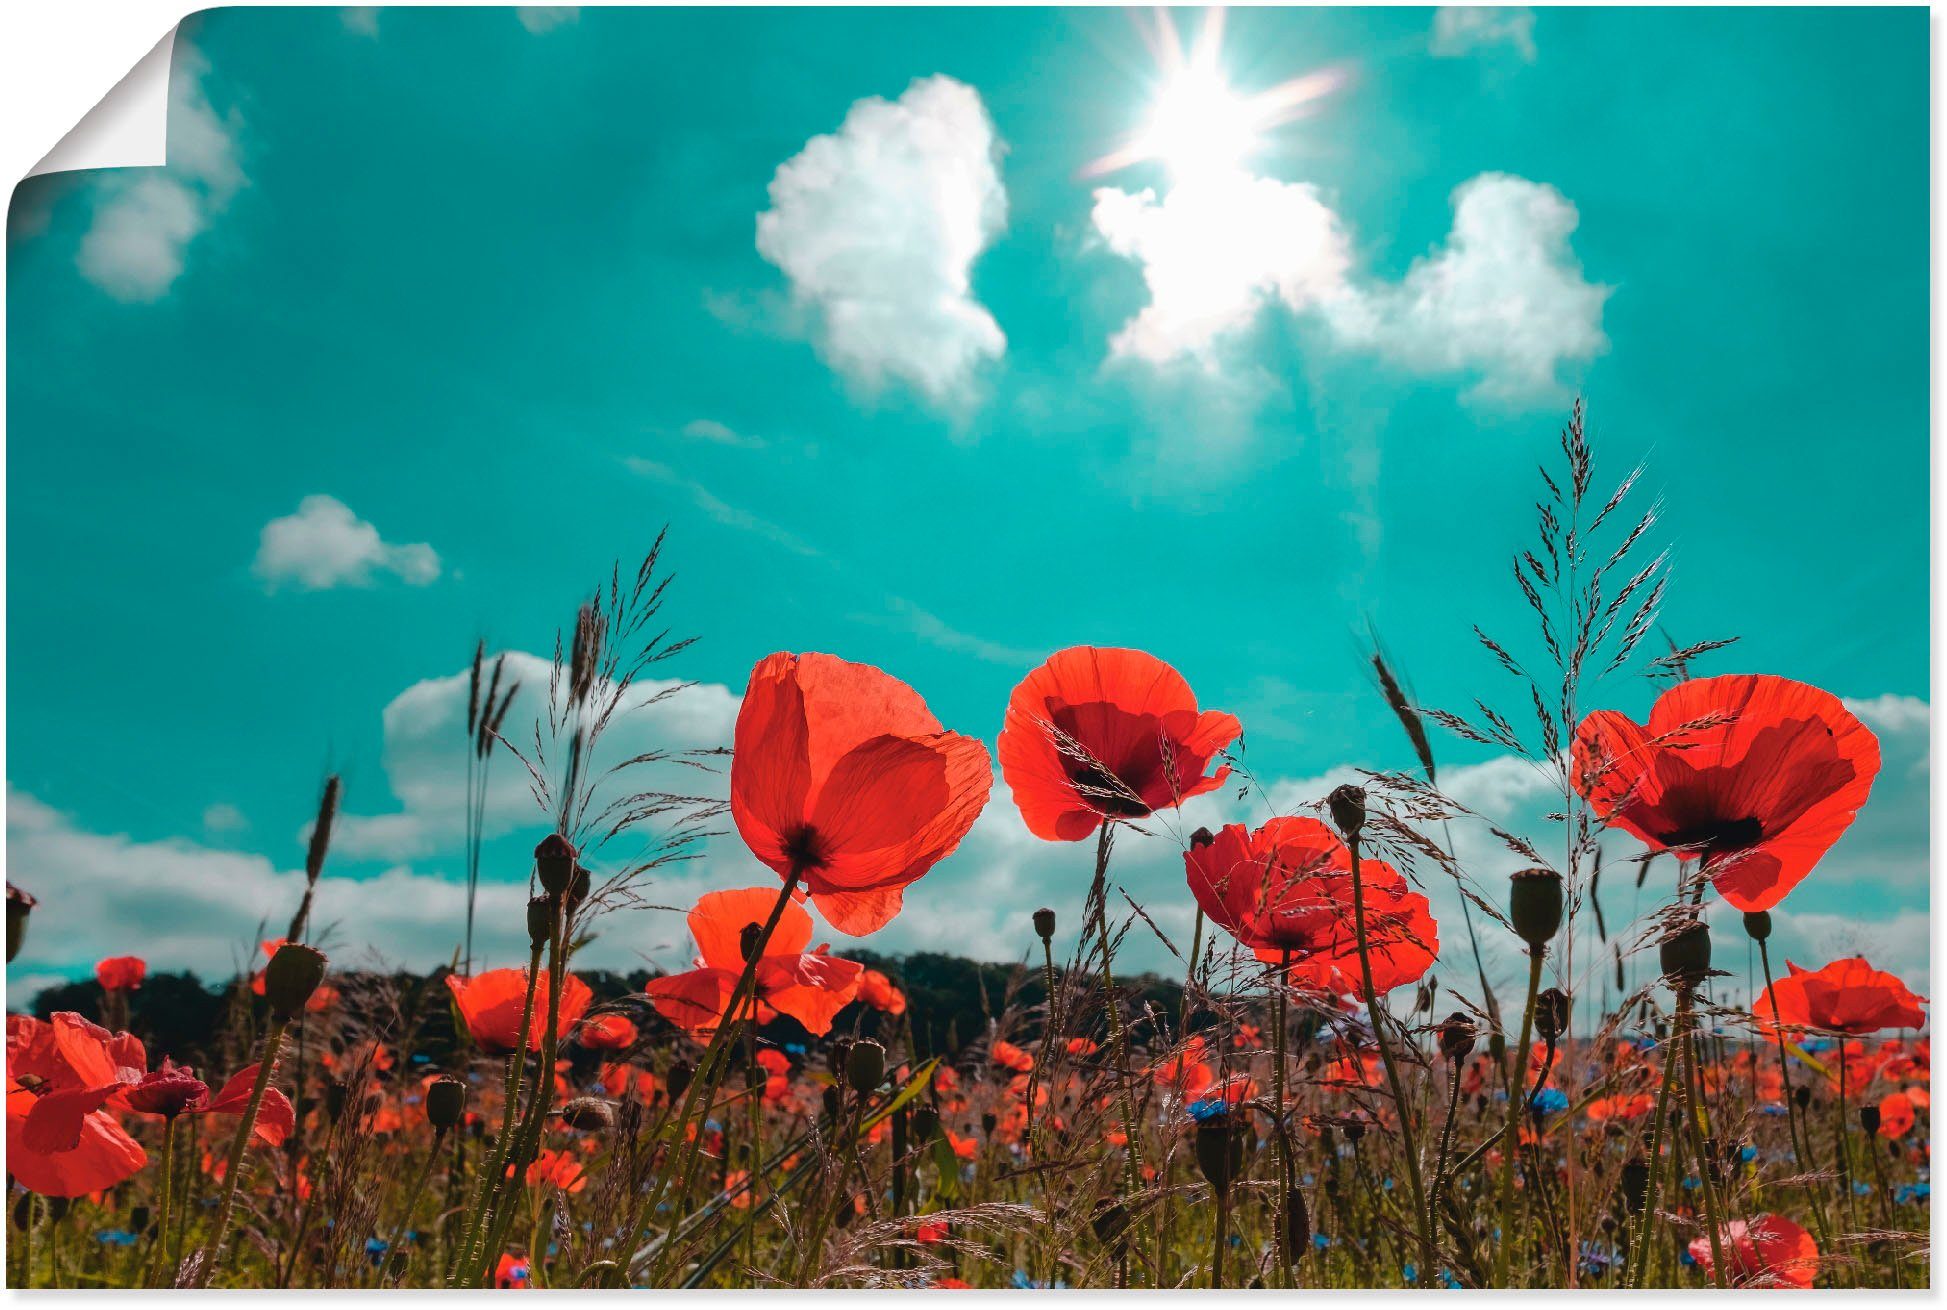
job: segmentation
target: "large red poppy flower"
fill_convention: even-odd
[[[1736,675],[1686,681],[1660,695],[1645,726],[1613,711],[1596,711],[1579,725],[1573,746],[1572,775],[1576,788],[1605,819],[1681,859],[1703,858],[1713,883],[1732,906],[1747,912],[1771,909],[1802,879],[1845,831],[1866,800],[1881,762],[1876,738],[1834,695],[1775,675]]]
[[[490,970],[469,978],[450,973],[445,980],[473,1040],[489,1055],[510,1055],[521,1042],[521,1027],[529,974],[525,968],[503,968]],[[556,1025],[556,1038],[565,1037],[586,1011],[594,998],[588,986],[572,974],[565,974]],[[550,982],[544,971],[535,981],[532,1018],[527,1029],[527,1049],[540,1050],[547,1023]]]
[[[1277,817],[1253,832],[1230,824],[1209,840],[1195,839],[1184,854],[1189,886],[1202,911],[1265,961],[1275,963],[1290,953],[1290,979],[1296,984],[1330,995],[1362,994],[1350,856],[1342,839],[1321,821],[1307,817]],[[1422,978],[1439,954],[1437,928],[1426,897],[1410,889],[1404,877],[1386,862],[1361,857],[1360,877],[1374,990],[1381,993]]]
[[[607,1012],[590,1017],[577,1032],[577,1040],[583,1048],[595,1051],[613,1051],[626,1050],[635,1044],[638,1036],[636,1024],[624,1014]]]
[[[215,1094],[191,1070],[165,1058],[164,1065],[125,1088],[122,1099],[127,1109],[137,1113],[158,1115],[170,1119],[185,1115],[213,1115],[240,1116],[247,1111],[260,1065],[254,1063],[231,1077]],[[252,1138],[272,1148],[283,1144],[295,1126],[295,1109],[285,1094],[274,1086],[267,1087],[253,1127]]]
[[[761,887],[709,893],[701,896],[687,918],[699,950],[696,969],[650,981],[645,990],[660,1014],[697,1037],[707,1037],[723,1022],[745,964],[742,942],[747,929],[760,928],[768,919],[779,894]],[[829,956],[826,945],[807,953],[813,932],[811,916],[794,901],[786,905],[755,969],[756,1021],[767,1022],[773,1010],[795,1018],[816,1036],[828,1032],[834,1015],[857,995],[863,965]],[[748,1007],[741,1018],[754,1017]]]
[[[1075,646],[1059,652],[1025,678],[1012,693],[997,748],[1003,774],[1028,830],[1046,840],[1082,840],[1106,820],[1140,818],[1220,786],[1228,775],[1227,766],[1205,776],[1212,759],[1242,733],[1240,722],[1230,713],[1200,712],[1190,686],[1173,668],[1143,651]]]
[[[982,743],[943,729],[914,690],[878,669],[820,654],[776,653],[754,667],[739,713],[731,772],[731,808],[738,831],[756,857],[781,875],[799,879],[830,925],[851,936],[883,928],[900,910],[904,889],[957,847],[988,800],[992,772]]]
[[[1863,957],[1852,957],[1833,962],[1816,971],[1807,971],[1787,961],[1788,973],[1763,994],[1753,1006],[1753,1012],[1763,1023],[1795,1027],[1810,1027],[1857,1036],[1894,1028],[1920,1028],[1926,1019],[1920,1007],[1926,1000],[1911,993],[1895,975],[1873,968]]]
[[[1806,1230],[1791,1220],[1775,1214],[1766,1214],[1754,1220],[1731,1220],[1718,1232],[1731,1284],[1737,1287],[1771,1287],[1810,1288],[1818,1271],[1819,1254],[1815,1241]],[[1709,1234],[1693,1239],[1687,1250],[1709,1276],[1714,1262]]]
[[[24,1188],[47,1196],[73,1197],[111,1187],[138,1172],[148,1160],[142,1147],[122,1128],[114,1112],[124,1106],[123,1092],[144,1075],[147,1056],[140,1042],[126,1033],[113,1034],[72,1012],[59,1012],[46,1022],[22,1015],[7,1016],[7,1169]]]
[[[132,956],[106,958],[98,962],[95,968],[96,981],[104,991],[120,991],[138,989],[146,976],[146,963],[142,958]]]

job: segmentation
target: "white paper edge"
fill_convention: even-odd
[[[28,173],[28,177],[71,170],[164,166],[167,161],[167,122],[171,68],[177,28],[173,27]]]

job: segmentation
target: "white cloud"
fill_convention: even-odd
[[[346,30],[363,36],[376,37],[379,31],[379,8],[375,6],[354,6],[341,9],[341,18]]]
[[[1110,250],[1141,265],[1151,301],[1111,341],[1112,354],[1162,364],[1187,355],[1213,371],[1218,338],[1247,328],[1264,304],[1278,301],[1298,311],[1347,295],[1350,246],[1337,216],[1310,184],[1285,183],[1235,172],[1172,188],[1160,201],[1150,188],[1134,194],[1110,187],[1095,191],[1092,222]]]
[[[580,7],[566,6],[516,6],[515,13],[521,24],[531,33],[543,33],[578,20]]]
[[[688,496],[697,509],[716,522],[738,531],[754,534],[792,553],[809,558],[819,557],[821,553],[813,546],[785,528],[722,500],[701,483],[680,473],[663,463],[642,457],[629,456],[623,462],[631,471],[681,491]]]
[[[709,419],[696,419],[685,424],[680,431],[687,438],[733,447],[755,449],[764,447],[766,443],[760,438],[741,433],[721,422]]]
[[[396,544],[383,541],[376,527],[358,518],[345,504],[328,495],[310,495],[302,499],[296,513],[269,521],[262,530],[253,570],[270,591],[289,583],[308,590],[370,585],[378,573],[389,573],[414,586],[426,586],[438,578],[442,567],[436,551],[427,543]]]
[[[213,835],[232,834],[246,830],[250,826],[246,816],[235,806],[228,803],[220,802],[207,806],[202,817],[202,824],[205,831]]]
[[[184,268],[187,247],[227,205],[244,182],[235,140],[240,121],[235,113],[219,118],[201,88],[209,64],[188,42],[178,40],[174,53],[168,109],[168,166],[161,170],[133,170],[125,175],[111,175],[102,182],[92,222],[78,248],[77,265],[84,276],[115,298],[131,302],[154,301],[167,292]]]
[[[1514,404],[1557,399],[1562,367],[1585,363],[1607,347],[1599,320],[1609,289],[1586,282],[1568,240],[1578,221],[1575,207],[1552,187],[1499,173],[1481,174],[1455,189],[1453,227],[1440,247],[1414,263],[1400,283],[1356,277],[1345,225],[1315,187],[1232,172],[1178,183],[1163,196],[1098,188],[1091,219],[1109,250],[1140,264],[1151,300],[1111,341],[1111,358],[1133,358],[1155,366],[1189,358],[1213,374],[1222,367],[1221,347],[1249,327],[1267,304],[1316,320],[1333,346],[1367,351],[1414,371],[1470,375],[1478,396]]]
[[[1533,37],[1535,14],[1528,7],[1470,6],[1441,6],[1435,13],[1430,49],[1434,56],[1455,57],[1504,46],[1510,47],[1524,60],[1532,62],[1537,53]]]
[[[1414,263],[1400,284],[1380,287],[1342,305],[1333,316],[1335,329],[1347,344],[1367,347],[1411,369],[1432,373],[1462,372],[1479,376],[1479,392],[1497,399],[1548,398],[1558,392],[1560,366],[1590,361],[1607,347],[1600,316],[1611,288],[1587,283],[1568,241],[1579,220],[1575,207],[1553,187],[1504,174],[1487,173],[1469,180],[1453,192],[1454,224],[1443,246]]]
[[[1844,698],[1843,705],[1875,731],[1901,733],[1917,728],[1924,733],[1930,723],[1930,707],[1927,701],[1914,696],[1886,693],[1874,698]]]
[[[1006,339],[990,312],[971,295],[971,266],[1005,226],[1007,203],[996,163],[1002,147],[976,90],[945,75],[916,80],[896,102],[873,97],[854,102],[836,133],[814,137],[776,172],[769,186],[771,208],[757,217],[757,250],[788,277],[795,302],[814,316],[817,348],[829,366],[871,391],[898,380],[937,403],[965,402],[980,364],[1002,356]]]

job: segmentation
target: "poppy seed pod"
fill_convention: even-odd
[[[1769,911],[1761,911],[1746,912],[1743,916],[1743,924],[1749,937],[1756,942],[1765,942],[1771,934],[1772,922]]]
[[[531,898],[527,904],[526,914],[527,928],[531,949],[538,952],[546,948],[552,936],[553,928],[554,902],[549,896]]]
[[[1548,988],[1537,994],[1533,1023],[1537,1033],[1546,1043],[1554,1044],[1567,1030],[1570,1019],[1570,998],[1558,988]]]
[[[1859,1108],[1859,1119],[1863,1130],[1869,1137],[1878,1133],[1881,1120],[1880,1106],[1869,1104]]]
[[[1640,1213],[1646,1204],[1649,1176],[1649,1164],[1643,1157],[1633,1157],[1623,1165],[1621,1177],[1622,1192],[1627,1210],[1631,1215]]]
[[[1044,907],[1036,910],[1032,916],[1035,933],[1043,942],[1051,941],[1056,929],[1056,915],[1052,909]]]
[[[1465,1059],[1473,1051],[1478,1033],[1477,1027],[1471,1018],[1464,1013],[1454,1012],[1435,1029],[1441,1055],[1451,1062],[1458,1062]]]
[[[314,948],[286,941],[272,956],[264,971],[264,993],[274,1017],[287,1022],[302,1013],[307,1002],[323,980],[327,958]]]
[[[884,1078],[885,1066],[885,1048],[876,1041],[861,1038],[853,1043],[846,1057],[846,1075],[848,1084],[861,1093],[868,1092],[876,1088]]]
[[[1244,1170],[1244,1140],[1238,1125],[1226,1113],[1199,1123],[1195,1131],[1194,1152],[1199,1169],[1215,1191],[1220,1194],[1228,1193],[1234,1181]]]
[[[937,1110],[929,1106],[921,1106],[912,1113],[910,1121],[911,1130],[916,1143],[927,1143],[937,1136],[940,1124],[940,1118]]]
[[[1659,949],[1660,963],[1664,976],[1685,983],[1694,983],[1709,973],[1711,959],[1711,941],[1708,928],[1702,921],[1693,921],[1663,939]]]
[[[1534,951],[1543,950],[1561,928],[1564,906],[1562,880],[1559,872],[1544,868],[1530,868],[1511,875],[1510,919],[1517,934]]]
[[[548,835],[535,848],[533,853],[537,877],[541,885],[549,894],[558,896],[569,889],[573,880],[578,853],[574,845],[557,832]]]
[[[444,1075],[434,1080],[427,1088],[424,1101],[429,1122],[438,1131],[443,1132],[457,1125],[463,1119],[467,1094],[467,1086],[464,1081],[449,1075]]]
[[[6,886],[7,940],[6,960],[11,963],[23,945],[31,910],[37,903],[36,898],[8,882]]]
[[[739,948],[742,959],[747,962],[756,957],[762,945],[763,930],[760,924],[754,922],[745,924],[741,931],[739,939]]]
[[[594,1133],[603,1132],[613,1127],[615,1118],[614,1106],[611,1102],[597,1097],[584,1096],[571,1099],[564,1104],[559,1112],[562,1122],[579,1131]]]
[[[1366,794],[1363,788],[1350,784],[1345,784],[1334,789],[1327,798],[1327,807],[1335,825],[1348,841],[1358,835],[1364,826],[1366,815]]]

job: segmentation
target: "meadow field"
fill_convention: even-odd
[[[596,745],[624,714],[657,712],[630,690],[681,652],[697,599],[669,590],[665,543],[600,585],[561,632],[543,722],[512,723],[506,669],[481,646],[473,664],[466,736],[470,883],[529,880],[526,964],[475,960],[470,921],[450,924],[452,963],[427,975],[352,967],[356,923],[325,939],[339,779],[324,783],[298,903],[263,932],[254,967],[202,1000],[147,973],[141,940],[7,1024],[8,1285],[37,1288],[1557,1288],[1924,1287],[1928,1284],[1930,1051],[1923,998],[1866,958],[1785,959],[1768,944],[1774,911],[1871,802],[1880,746],[1838,697],[1779,671],[1741,671],[1731,633],[1679,646],[1657,624],[1672,562],[1629,476],[1600,477],[1578,406],[1537,483],[1533,531],[1498,524],[1533,631],[1456,633],[1452,658],[1478,666],[1480,697],[1463,710],[1419,705],[1379,651],[1370,670],[1416,760],[1276,813],[1233,748],[1246,728],[1151,652],[1078,643],[1021,672],[996,742],[953,732],[896,673],[829,654],[780,650],[755,664],[724,749],[696,755],[692,793],[630,785],[650,757],[596,765]],[[845,944],[894,922],[989,804],[1012,804],[1033,836],[1068,851],[1074,876],[1019,925],[1019,956],[966,973],[978,995],[947,997],[892,958],[848,959]],[[623,932],[704,834],[740,837],[748,870],[685,906],[694,967],[630,980],[581,969],[576,955],[598,933]],[[1181,900],[1196,907],[1190,940],[1172,940],[1117,881],[1118,850],[1171,838],[1156,818],[1223,787],[1258,802],[1259,820],[1183,834]],[[1443,751],[1457,740],[1513,753],[1546,775],[1560,802],[1539,831],[1496,828],[1441,790]],[[487,771],[525,772],[545,831],[528,869],[481,866]],[[1472,825],[1519,859],[1513,877],[1484,877],[1456,852],[1455,829]],[[60,885],[7,886],[10,961]],[[1163,937],[1175,977],[1118,967],[1131,934]],[[1608,708],[1621,684],[1656,684],[1646,723]],[[1755,945],[1762,981],[1733,997],[1724,961]],[[1632,920],[1603,919],[1602,882],[1639,888]],[[1484,959],[1514,949],[1526,968],[1494,987]],[[1431,886],[1458,887],[1460,915],[1434,918]]]

